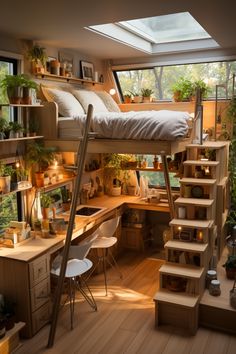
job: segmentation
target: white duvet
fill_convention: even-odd
[[[187,122],[190,117],[189,112],[184,112],[165,110],[161,110],[159,111],[141,111],[119,112],[111,112],[95,113],[93,117],[90,130],[97,133],[97,137],[103,138],[118,139],[152,140],[174,140],[185,137],[188,132],[188,124]],[[76,118],[70,119],[63,118],[59,120],[60,137],[69,138],[69,137],[74,138],[81,136],[86,117],[84,116],[80,116]]]

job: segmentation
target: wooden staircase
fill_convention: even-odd
[[[211,264],[216,247],[218,255],[222,252],[222,245],[224,241],[224,235],[223,231],[227,213],[227,188],[228,178],[227,174],[228,156],[228,142],[207,142],[202,145],[192,144],[187,146],[187,159],[184,163],[184,175],[180,182],[180,196],[175,202],[176,213],[177,217],[171,220],[170,224],[171,232],[171,239],[165,243],[166,257],[166,263],[159,269],[160,279],[160,289],[154,297],[155,307],[155,325],[167,324],[183,328],[191,334],[195,334],[198,328],[199,304],[205,289],[205,275]]]

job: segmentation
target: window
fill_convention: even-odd
[[[207,84],[209,86],[208,99],[215,99],[215,89],[216,85],[224,83],[228,81],[227,89],[219,88],[218,93],[218,98],[230,98],[232,94],[232,80],[229,80],[232,76],[236,71],[236,61],[225,61],[223,62],[215,62],[192,64],[187,64],[168,66],[157,66],[152,68],[146,69],[114,71],[115,77],[121,92],[120,92],[122,96],[127,93],[132,92],[140,92],[142,88],[149,88],[154,91],[153,98],[157,100],[172,100],[173,95],[172,91],[172,87],[179,78],[184,77],[194,81],[197,80],[204,80]]]
[[[14,221],[13,220],[17,221],[18,219],[18,211],[17,204],[18,206],[17,197],[17,193],[14,193],[3,196],[0,197],[0,233],[4,231],[9,225],[10,221]]]
[[[164,172],[160,170],[154,171],[153,170],[147,171],[142,170],[144,171],[139,170],[139,176],[147,177],[149,182],[148,184],[150,188],[156,188],[165,189],[166,187],[165,183]],[[171,168],[169,163],[169,174],[170,184],[173,189],[179,189],[180,185],[179,180],[179,178],[177,174],[178,170],[178,162],[176,159],[176,164],[174,168],[174,161],[175,157],[173,155],[173,158],[169,157],[167,157],[167,161],[172,161],[172,167]],[[138,161],[141,160],[146,160],[148,168],[153,166],[154,155],[140,155],[142,156],[137,156]],[[159,163],[161,163],[161,157],[157,156]]]
[[[196,20],[191,15],[189,12],[181,12],[183,13],[178,13],[152,17],[118,22],[114,23],[103,24],[90,26],[86,28],[99,34],[137,49],[150,54],[176,52],[176,45],[178,45],[178,51],[184,51],[188,50],[217,48],[219,46]]]
[[[0,55],[0,82],[5,76],[6,75],[13,75],[17,74],[17,59],[7,58],[1,57]],[[17,111],[12,108],[3,106],[2,109],[2,116],[8,120],[9,121],[15,120],[16,112]],[[6,93],[0,86],[0,103],[4,104],[8,102],[8,98],[6,97]]]

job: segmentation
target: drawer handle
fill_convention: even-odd
[[[38,269],[38,274],[40,274],[43,270],[42,266],[41,268]]]

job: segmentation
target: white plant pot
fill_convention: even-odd
[[[121,187],[119,187],[113,186],[111,189],[111,195],[113,196],[117,196],[121,195]]]

